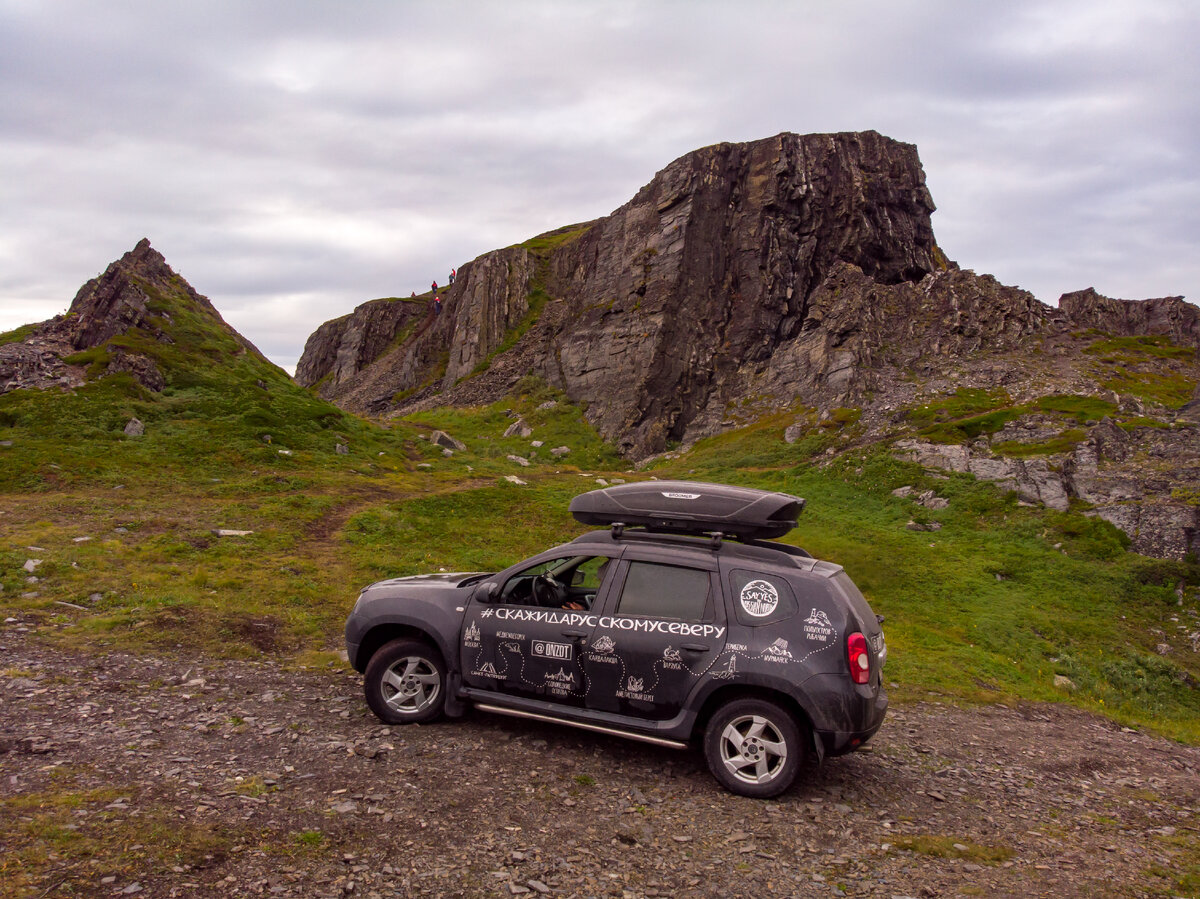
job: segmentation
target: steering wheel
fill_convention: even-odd
[[[539,606],[548,607],[556,607],[562,604],[562,588],[551,573],[547,572],[534,578],[532,585],[532,589],[535,601]]]

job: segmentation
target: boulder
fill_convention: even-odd
[[[507,438],[515,436],[525,438],[531,436],[533,432],[523,419],[519,418],[504,431],[503,436]]]
[[[437,445],[456,451],[466,451],[467,447],[465,444],[443,431],[439,430],[435,430],[430,435],[429,440]]]

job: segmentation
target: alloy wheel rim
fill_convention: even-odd
[[[784,767],[788,754],[786,742],[776,726],[768,719],[760,715],[744,715],[728,723],[721,734],[720,747],[721,762],[731,775],[741,781],[753,784],[768,783],[780,774]]]
[[[388,668],[382,680],[382,690],[384,701],[395,712],[406,715],[416,714],[430,707],[437,700],[441,686],[441,679],[436,669],[427,659],[417,656],[410,656],[399,659]]]

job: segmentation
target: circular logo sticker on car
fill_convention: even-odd
[[[742,588],[740,595],[740,601],[743,608],[749,615],[756,617],[767,617],[778,607],[779,598],[777,589],[770,583],[764,580],[757,579],[749,582]]]

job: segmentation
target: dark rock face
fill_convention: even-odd
[[[346,384],[361,370],[380,356],[405,327],[425,314],[425,303],[388,299],[380,299],[361,304],[351,314],[325,323],[308,338],[296,371],[295,380],[303,386],[312,386],[326,378],[330,391]]]
[[[539,285],[552,297],[518,348],[522,371],[499,365],[504,376],[537,372],[589,407],[589,417],[600,432],[633,456],[645,456],[689,435],[689,425],[723,399],[722,386],[734,382],[738,372],[765,366],[779,343],[799,337],[808,316],[810,296],[830,271],[849,263],[878,285],[901,284],[947,266],[935,246],[929,218],[933,208],[915,148],[869,132],[858,134],[781,136],[748,144],[721,144],[691,153],[668,166],[629,203],[544,253],[519,247],[485,255],[463,269],[446,296],[447,310],[435,324],[326,395],[350,409],[380,411],[394,394],[432,384],[450,402],[463,378],[476,370],[530,312],[530,289]],[[307,379],[322,367],[309,360],[330,358],[327,340],[301,361]],[[487,384],[462,385],[472,395],[509,386],[489,370]],[[410,404],[426,400],[428,392],[411,397]]]
[[[261,356],[253,345],[225,323],[210,302],[170,268],[162,255],[152,248],[148,240],[143,238],[134,248],[108,267],[103,274],[81,286],[67,313],[39,324],[23,342],[0,346],[0,393],[19,388],[73,387],[84,383],[84,367],[67,364],[64,359],[79,351],[98,347],[136,327],[164,344],[173,341],[161,326],[164,321],[152,308],[154,297],[166,295],[185,299],[219,322],[245,349]],[[151,391],[162,391],[166,380],[154,361],[147,356],[119,347],[110,348],[107,372],[127,372]]]

